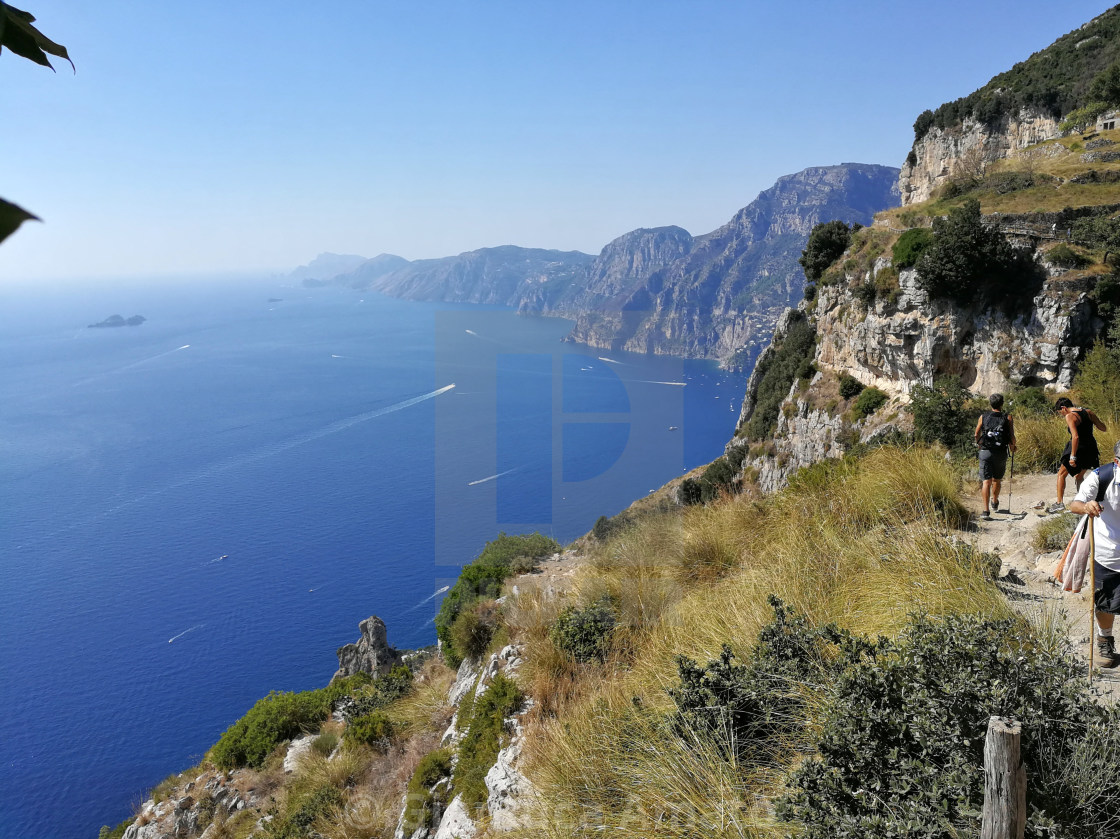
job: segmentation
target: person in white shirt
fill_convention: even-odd
[[[1070,508],[1075,514],[1089,514],[1093,522],[1095,545],[1094,571],[1096,584],[1094,594],[1097,628],[1097,649],[1103,666],[1114,667],[1120,664],[1120,656],[1117,652],[1113,635],[1114,617],[1120,610],[1120,479],[1120,475],[1105,465],[1085,477]],[[1102,500],[1097,501],[1102,469],[1113,473]],[[1120,442],[1114,449],[1113,464],[1120,464]],[[1120,471],[1120,465],[1112,468]]]

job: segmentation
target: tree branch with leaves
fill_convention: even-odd
[[[32,14],[0,1],[0,54],[6,49],[14,54],[54,70],[48,56],[52,55],[66,60],[74,67],[65,47],[46,37],[34,25],[35,19]],[[15,204],[0,198],[0,243],[16,231],[24,221],[39,220],[37,216]]]

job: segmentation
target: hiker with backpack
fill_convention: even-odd
[[[1096,440],[1093,433],[1094,426],[1102,432],[1107,431],[1106,425],[1091,411],[1082,407],[1076,407],[1069,398],[1063,397],[1057,400],[1055,410],[1062,415],[1066,423],[1070,438],[1061,458],[1057,477],[1056,488],[1057,502],[1046,509],[1048,513],[1062,512],[1065,508],[1063,500],[1067,476],[1073,476],[1076,489],[1080,489],[1084,477],[1101,464]]]
[[[1069,507],[1076,514],[1086,514],[1091,518],[1095,543],[1093,570],[1095,580],[1094,601],[1097,630],[1096,636],[1097,652],[1104,667],[1120,666],[1120,656],[1117,652],[1113,635],[1114,616],[1120,612],[1120,482],[1115,480],[1116,464],[1120,462],[1120,442],[1115,446],[1113,462],[1088,473],[1081,483],[1075,499]]]
[[[990,519],[989,505],[998,512],[1000,490],[1006,467],[1008,453],[1017,450],[1013,419],[1010,415],[1003,412],[1004,395],[994,392],[989,398],[991,409],[980,416],[974,432],[974,438],[979,448],[979,468],[982,485],[981,494],[984,506],[981,519]]]

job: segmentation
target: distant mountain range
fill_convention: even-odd
[[[323,254],[289,276],[308,285],[340,284],[413,300],[502,304],[526,313],[566,316],[576,320],[570,339],[598,347],[716,359],[724,363],[749,363],[760,348],[768,342],[779,314],[802,297],[805,278],[797,261],[814,224],[835,219],[869,225],[875,212],[898,205],[898,168],[850,163],[809,169],[783,177],[717,230],[697,237],[676,226],[631,231],[608,243],[599,255],[508,246],[481,249],[439,259],[409,261],[387,253],[365,261],[355,256]]]

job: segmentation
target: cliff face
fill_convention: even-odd
[[[1091,295],[1098,277],[1046,264],[1042,250],[1034,253],[1044,279],[1028,310],[1014,317],[998,310],[929,299],[913,268],[898,272],[898,294],[877,297],[870,305],[856,293],[892,269],[890,257],[881,257],[864,273],[845,275],[839,283],[820,287],[814,306],[802,305],[815,326],[817,340],[812,359],[816,372],[807,385],[795,380],[782,404],[773,439],[762,447],[755,445],[742,468],[765,491],[777,491],[794,471],[827,458],[841,456],[847,447],[895,430],[908,431],[910,420],[905,410],[911,389],[918,384],[929,386],[942,376],[957,376],[964,387],[979,395],[1010,389],[1013,385],[1070,389],[1081,357],[1102,328]],[[729,445],[750,445],[744,427],[756,409],[759,380],[768,357],[783,340],[795,311],[787,310],[748,384],[737,435]],[[841,397],[839,383],[842,373],[883,391],[890,398],[886,405],[865,419],[853,419],[853,400]]]
[[[680,256],[665,263],[673,248],[658,249],[661,262],[638,258],[642,248],[649,249],[649,231],[637,231],[609,244],[596,262],[597,277],[612,278],[612,282],[592,281],[576,306],[556,308],[576,317],[572,339],[605,348],[729,360],[736,352],[751,358],[768,341],[780,312],[801,298],[805,278],[797,261],[814,224],[834,219],[868,224],[876,211],[896,205],[894,178],[897,170],[875,165],[846,164],[812,168],[782,178],[718,230],[685,242],[681,228],[662,228],[678,232],[672,242]],[[638,270],[617,270],[619,266],[640,266]]]
[[[907,205],[929,200],[936,190],[955,177],[980,174],[995,161],[1016,157],[1029,146],[1061,136],[1056,116],[1022,108],[1016,115],[1005,115],[997,124],[989,125],[968,117],[962,124],[948,128],[933,127],[923,138],[914,144],[911,154],[901,171],[898,184],[902,205]]]

